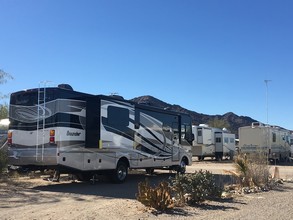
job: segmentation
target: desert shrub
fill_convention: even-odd
[[[6,151],[0,150],[0,177],[2,173],[7,167],[8,159],[7,160],[7,155]]]
[[[172,191],[170,186],[168,182],[164,181],[160,182],[158,186],[151,187],[147,178],[145,181],[139,183],[138,185],[138,189],[137,200],[139,201],[146,206],[149,207],[153,208],[157,210],[163,211],[174,208],[174,202],[171,195]]]
[[[186,203],[191,205],[200,203],[206,200],[210,200],[217,199],[221,197],[222,189],[217,186],[214,178],[211,172],[199,170],[194,173],[182,175],[178,174],[176,176],[172,181],[173,190],[176,198],[180,204]]]

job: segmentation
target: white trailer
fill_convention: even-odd
[[[31,89],[11,94],[9,113],[10,124],[8,133],[9,155],[9,164],[30,169],[48,169],[52,168],[61,172],[74,173],[82,180],[86,180],[98,173],[110,174],[115,182],[123,182],[126,178],[129,169],[146,169],[149,173],[156,169],[172,169],[181,172],[185,172],[185,166],[192,163],[191,145],[193,140],[191,128],[191,119],[189,115],[165,110],[135,103],[116,96],[92,95],[73,91],[70,86],[57,87]]]
[[[232,159],[235,152],[235,134],[230,133],[224,130],[217,128],[210,127],[206,125],[201,125],[197,126],[192,126],[192,130],[194,137],[192,148],[192,152],[193,156],[197,156],[199,160],[203,160],[206,157],[212,157],[216,159],[216,160],[220,160],[224,157]]]
[[[239,149],[241,153],[252,154],[262,154],[266,156],[268,160],[288,160],[291,154],[291,150],[290,148],[292,144],[291,142],[292,140],[290,131],[280,127],[276,126],[272,126],[263,124],[259,122],[253,122],[251,126],[245,126],[239,128]]]

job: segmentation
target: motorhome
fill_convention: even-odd
[[[291,155],[291,150],[290,148],[292,144],[292,140],[290,131],[280,127],[276,126],[267,125],[259,122],[253,122],[251,126],[245,126],[239,128],[239,149],[241,153],[252,154],[258,154],[256,153],[263,154],[269,160],[288,160]]]
[[[119,96],[92,95],[75,91],[69,86],[61,85],[57,87],[43,87],[16,92],[11,94],[9,110],[9,118],[10,122],[8,134],[9,156],[9,164],[29,169],[55,169],[61,172],[74,173],[81,180],[87,180],[97,173],[109,174],[115,182],[124,182],[128,174],[128,169],[146,169],[149,173],[156,169],[173,169],[184,174],[187,165],[192,163],[191,145],[193,139],[191,125],[191,119],[189,115],[157,108],[128,101]]]
[[[203,160],[206,157],[211,157],[217,160],[221,160],[224,158],[232,159],[235,152],[235,134],[233,134],[224,129],[215,128],[203,124],[198,126],[192,126],[193,136],[194,134],[194,139],[192,147],[192,155],[198,157],[199,160]]]

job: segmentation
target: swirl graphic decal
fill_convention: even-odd
[[[15,115],[14,115],[17,120],[23,122],[28,123],[32,123],[36,122],[40,119],[45,119],[51,116],[52,114],[51,110],[45,107],[41,106],[34,106],[30,107],[22,106],[17,106],[14,111]],[[39,115],[38,112],[38,107],[39,109]]]

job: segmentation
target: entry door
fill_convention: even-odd
[[[171,150],[172,154],[172,161],[178,161],[180,157],[179,144],[180,144],[179,141],[179,124],[177,122],[173,122],[172,124],[172,128],[174,133],[173,134],[173,141],[172,152]]]
[[[201,128],[197,128],[197,143],[199,144],[203,144],[203,129]]]
[[[215,152],[223,152],[223,136],[221,132],[215,132]]]

